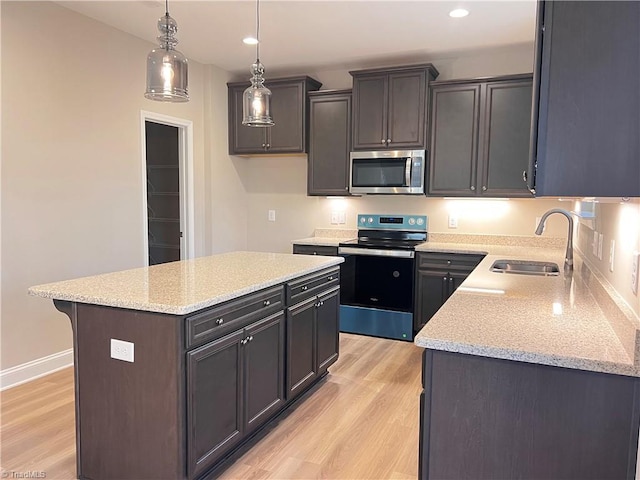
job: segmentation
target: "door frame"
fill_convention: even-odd
[[[180,241],[180,252],[181,260],[195,258],[195,236],[194,229],[195,225],[194,212],[193,122],[188,120],[148,111],[140,110],[140,124],[142,183],[142,195],[143,243],[144,265],[149,266],[148,251],[148,228],[147,195],[146,144],[146,121],[177,127],[179,139],[179,179],[180,201],[180,230],[182,234]]]

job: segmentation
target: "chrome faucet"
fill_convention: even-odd
[[[543,231],[546,220],[551,214],[558,213],[564,215],[568,221],[568,238],[565,256],[564,270],[569,271],[573,270],[573,228],[574,222],[570,213],[563,209],[559,209],[551,209],[544,213],[535,231],[535,235],[541,235]]]

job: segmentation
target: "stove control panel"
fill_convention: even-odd
[[[358,229],[398,230],[422,232],[427,232],[428,221],[427,216],[421,215],[388,215],[366,214],[358,214]]]

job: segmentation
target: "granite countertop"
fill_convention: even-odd
[[[313,246],[331,246],[338,247],[340,243],[350,239],[346,238],[325,237],[310,237],[308,238],[300,239],[292,241],[292,244],[300,245]]]
[[[31,287],[28,291],[31,295],[54,299],[171,314],[184,315],[256,291],[285,282],[291,279],[342,263],[343,258],[322,256],[315,257],[287,254],[252,252],[233,252],[222,254],[93,276]]]
[[[417,248],[420,252],[484,253],[488,254],[456,291],[415,337],[415,344],[425,348],[600,372],[634,376],[640,376],[640,359],[637,345],[625,348],[608,316],[604,313],[589,287],[593,275],[577,256],[574,274],[544,277],[490,272],[493,262],[500,259],[554,261],[562,271],[564,260],[564,249],[524,247],[501,245],[458,244],[428,242]]]

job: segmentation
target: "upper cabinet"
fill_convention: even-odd
[[[351,89],[310,92],[310,120],[308,166],[308,195],[336,195],[341,196],[348,195],[349,175],[349,156],[351,148],[351,116],[352,102]]]
[[[536,39],[535,86],[534,118],[532,159],[529,180],[537,196],[640,196],[640,1],[550,1],[539,3]]]
[[[307,149],[309,104],[307,92],[319,90],[321,83],[307,76],[297,77],[269,80],[264,84],[272,91],[271,108],[272,116],[276,125],[272,127],[250,127],[242,125],[243,92],[249,86],[248,82],[228,83],[229,121],[229,155],[281,154],[305,153]]]
[[[528,167],[531,124],[532,74],[526,74],[471,80],[434,82],[431,88],[431,126],[428,183],[428,195],[441,196],[532,197],[524,178]]]
[[[430,63],[403,67],[354,71],[350,72],[353,77],[353,150],[405,149],[414,148],[422,149],[426,148],[428,99],[428,84],[437,77],[438,71]]]

